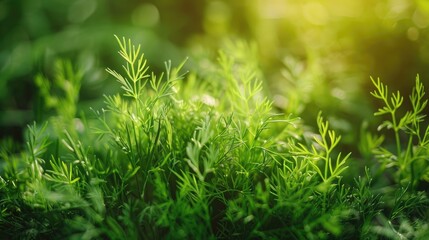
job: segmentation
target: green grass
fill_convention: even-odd
[[[373,82],[375,89],[371,94],[385,105],[374,114],[390,116],[380,124],[379,130],[393,131],[394,141],[384,141],[385,137],[364,129],[359,143],[360,155],[341,151],[341,136],[332,129],[321,112],[314,121],[318,129],[312,130],[296,115],[299,109],[290,109],[285,113],[277,112],[263,87],[263,77],[254,54],[254,46],[243,43],[231,44],[219,52],[218,62],[205,72],[185,72],[186,60],[175,67],[168,61],[162,74],[151,72],[139,45],[134,45],[130,40],[116,37],[123,68],[107,69],[113,81],[117,81],[118,93],[104,96],[104,107],[88,110],[79,108],[80,73],[68,62],[58,62],[55,78],[51,80],[41,76],[35,78],[45,105],[39,107],[50,114],[46,121],[30,124],[26,133],[26,145],[21,148],[4,139],[0,149],[1,170],[0,187],[0,231],[6,239],[236,239],[421,239],[429,236],[427,185],[429,178],[429,129],[424,114],[427,103],[423,86],[418,77],[410,99],[413,108],[403,114],[399,110],[404,99],[399,92],[389,96],[388,88],[379,80]],[[366,160],[362,171],[350,163]]]

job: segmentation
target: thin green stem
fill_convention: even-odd
[[[401,145],[399,133],[399,128],[397,124],[395,112],[397,111],[393,110],[391,113],[392,117],[392,122],[395,136],[396,146],[397,149],[396,149],[398,160],[401,158]]]

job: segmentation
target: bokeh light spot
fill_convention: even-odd
[[[149,4],[143,4],[141,5],[133,11],[131,19],[133,24],[137,26],[144,27],[152,27],[156,25],[159,21],[160,18],[160,14],[158,9],[155,5],[151,4],[147,3]]]
[[[303,7],[303,15],[306,20],[311,23],[315,25],[324,25],[327,23],[328,19],[328,13],[325,7],[321,4],[317,2],[312,2],[305,4]]]
[[[97,6],[97,2],[94,0],[79,0],[74,2],[71,6],[69,10],[68,16],[68,20],[73,23],[79,23],[83,22],[91,16],[95,11]]]
[[[287,13],[287,8],[285,1],[275,0],[268,1],[260,0],[259,3],[259,11],[261,16],[266,19],[282,19],[286,17]]]
[[[429,26],[429,16],[426,14],[421,14],[423,13],[419,11],[415,11],[412,17],[412,19],[415,25],[420,28],[425,28]]]
[[[419,38],[419,31],[418,29],[414,27],[410,27],[407,31],[407,36],[409,40],[413,41],[417,41]]]

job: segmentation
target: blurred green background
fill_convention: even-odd
[[[429,87],[429,0],[342,0],[245,0],[241,1],[203,0],[114,1],[100,0],[2,0],[0,7],[0,138],[11,137],[20,142],[23,129],[30,121],[43,119],[43,114],[36,110],[40,102],[34,82],[35,77],[39,72],[48,77],[52,76],[55,59],[70,59],[84,74],[80,97],[82,110],[87,111],[89,107],[101,104],[103,94],[116,91],[117,85],[105,72],[104,68],[119,66],[114,35],[129,37],[136,43],[141,43],[152,70],[162,70],[164,60],[170,59],[176,63],[189,56],[188,67],[204,72],[208,59],[215,60],[217,50],[228,40],[245,40],[257,45],[259,62],[265,77],[267,91],[279,111],[291,112],[300,116],[307,122],[313,123],[318,111],[322,110],[337,130],[347,133],[346,141],[353,145],[362,121],[370,119],[377,103],[372,101],[370,94],[371,87],[370,76],[379,77],[394,90],[400,90],[405,96],[410,92],[417,73],[425,85]]]

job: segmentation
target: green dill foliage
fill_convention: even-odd
[[[341,176],[341,173],[347,169],[346,161],[350,157],[350,153],[343,157],[342,157],[340,152],[336,158],[332,156],[334,148],[338,145],[342,137],[337,135],[334,130],[329,130],[329,123],[324,121],[324,120],[320,112],[317,119],[317,124],[319,131],[319,135],[313,137],[313,143],[310,148],[303,144],[299,143],[299,147],[295,149],[298,149],[294,153],[299,156],[303,156],[307,159],[309,159],[309,163],[312,167],[318,174],[321,178],[324,183],[331,183],[335,179]],[[319,160],[322,160],[322,166],[317,165]]]
[[[363,139],[359,146],[366,158],[375,152],[383,167],[394,167],[398,173],[396,180],[404,185],[397,194],[376,188],[369,167],[362,178],[349,164],[357,159],[341,150],[341,138],[320,113],[315,121],[316,132],[309,131],[303,120],[293,114],[297,109],[284,114],[277,113],[263,88],[263,75],[258,67],[256,46],[242,42],[229,43],[220,51],[216,62],[209,62],[212,68],[190,73],[184,71],[186,60],[174,67],[170,61],[165,62],[165,72],[152,73],[140,45],[134,45],[130,39],[116,37],[123,64],[121,69],[106,68],[111,80],[116,81],[119,90],[116,94],[104,96],[104,107],[80,110],[78,100],[82,74],[67,62],[59,62],[53,80],[39,76],[35,79],[44,103],[41,109],[51,110],[45,121],[31,124],[26,132],[26,146],[21,150],[5,139],[0,146],[0,230],[6,238],[33,239],[253,239],[375,239],[380,236],[395,239],[403,237],[425,237],[428,233],[427,192],[415,191],[418,183],[426,181],[428,130],[421,127],[424,122],[424,90],[418,79],[411,99],[414,109],[402,118],[397,117],[402,98],[398,92],[388,100],[387,87],[374,81],[378,90],[372,94],[387,104],[378,114],[389,114],[393,119],[381,125],[394,130],[398,141],[402,140],[404,135],[410,138],[404,149],[402,142],[397,142],[397,152],[391,152],[383,147],[383,139],[362,130]],[[353,177],[344,178],[345,173]]]
[[[417,74],[415,85],[409,98],[413,109],[404,113],[400,111],[404,98],[398,90],[396,93],[389,94],[388,87],[382,83],[379,79],[372,81],[376,89],[371,93],[375,98],[379,99],[383,102],[384,106],[375,113],[375,116],[387,115],[389,119],[384,121],[378,128],[380,130],[386,128],[393,131],[396,149],[392,151],[387,148],[381,146],[376,148],[376,155],[381,162],[383,168],[394,168],[395,172],[395,180],[403,186],[411,185],[414,190],[421,181],[429,182],[429,163],[427,158],[429,146],[429,126],[425,123],[426,114],[425,112],[428,101],[425,97],[425,92],[424,87]]]
[[[70,127],[71,125],[75,125],[74,120],[78,112],[79,91],[80,91],[83,74],[83,72],[74,69],[70,61],[62,60],[56,60],[54,67],[54,75],[52,80],[40,74],[36,76],[35,81],[36,85],[38,86],[40,95],[43,101],[44,107],[36,114],[40,117],[48,117],[43,112],[47,110],[51,110],[55,111],[51,115],[55,119],[51,119],[52,124],[57,128],[56,131],[60,131],[63,129],[67,129],[70,131],[75,131],[74,127]]]

